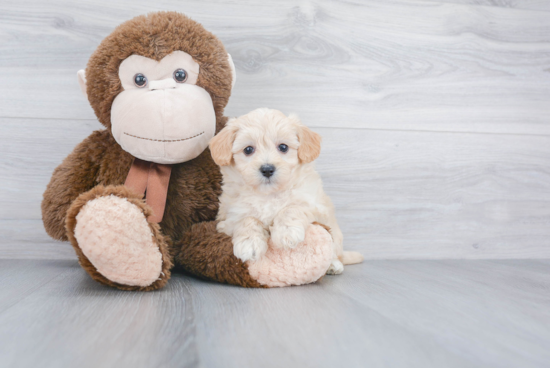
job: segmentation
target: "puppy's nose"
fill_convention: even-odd
[[[267,178],[271,177],[274,174],[275,170],[275,166],[271,164],[265,164],[260,167],[260,172],[263,173],[261,174]]]

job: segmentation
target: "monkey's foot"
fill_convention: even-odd
[[[67,229],[72,243],[77,251],[81,265],[96,280],[109,285],[128,290],[152,290],[164,286],[170,275],[171,264],[165,240],[160,231],[158,225],[147,222],[147,216],[151,215],[151,210],[138,196],[131,193],[125,186],[111,187],[97,187],[77,198],[69,211],[67,219]]]
[[[308,284],[319,280],[327,271],[330,266],[333,259],[333,247],[332,238],[328,231],[321,226],[313,224],[307,229],[304,241],[300,243],[293,249],[274,248],[270,242],[267,254],[257,261],[251,261],[247,262],[249,272],[251,276],[261,284],[271,287],[277,287]]]

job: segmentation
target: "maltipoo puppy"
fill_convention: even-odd
[[[327,274],[339,274],[343,272],[343,264],[360,263],[363,258],[358,252],[343,252],[343,236],[336,219],[333,204],[323,190],[321,178],[315,170],[313,162],[320,154],[321,137],[300,122],[296,116],[286,116],[279,111],[265,108],[260,108],[240,117],[229,120],[225,128],[210,141],[210,148],[213,159],[221,168],[223,179],[217,230],[232,237],[235,256],[244,261],[258,259],[263,256],[268,248],[269,237],[273,247],[293,248],[303,241],[307,227],[314,222],[328,226],[334,242],[334,258]]]

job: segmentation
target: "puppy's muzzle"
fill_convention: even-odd
[[[260,171],[264,177],[269,178],[273,175],[276,169],[274,165],[270,164],[265,164],[260,167]]]

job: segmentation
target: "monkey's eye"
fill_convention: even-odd
[[[247,146],[243,151],[247,156],[253,154],[255,150],[254,147],[250,146]]]
[[[280,144],[278,147],[279,151],[284,152],[282,153],[286,153],[288,150],[288,146],[285,144]]]
[[[174,71],[173,76],[174,80],[178,83],[183,83],[187,80],[188,76],[187,72],[183,69],[182,70],[181,68]]]
[[[142,88],[146,86],[147,84],[147,79],[143,74],[139,73],[134,76],[134,81],[135,85],[139,88]]]

